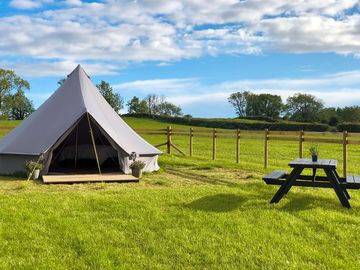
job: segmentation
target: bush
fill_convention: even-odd
[[[240,119],[256,120],[268,122],[278,122],[279,120],[280,119],[275,119],[271,117],[263,116],[246,116],[244,117],[237,118]]]
[[[338,131],[342,131],[355,132],[360,132],[360,123],[344,123],[337,126]]]
[[[142,170],[145,166],[146,165],[145,162],[138,160],[139,161],[135,161],[130,165],[130,169],[137,169]]]
[[[39,169],[37,170],[41,170],[43,169],[43,165],[42,163],[38,163],[34,161],[27,161],[25,165],[26,168],[28,172],[32,172],[34,170]]]
[[[145,114],[125,114],[121,116],[127,117],[148,118],[153,119],[164,122],[171,123],[205,127],[212,128],[232,129],[253,130],[262,130],[267,129],[271,130],[294,131],[302,130],[309,131],[327,131],[329,128],[329,126],[325,124],[313,123],[308,123],[280,122],[249,122],[241,121],[241,119],[217,119],[195,118],[171,117],[155,115]]]

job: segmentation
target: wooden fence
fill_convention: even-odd
[[[167,145],[167,154],[171,154],[172,147],[183,155],[185,156],[185,153],[172,143],[172,136],[182,136],[189,137],[189,155],[193,156],[193,137],[212,138],[212,159],[216,160],[216,153],[217,149],[216,144],[218,138],[230,138],[234,139],[236,150],[236,162],[240,164],[240,140],[262,140],[264,143],[264,168],[268,168],[268,162],[269,156],[268,152],[269,148],[268,141],[281,141],[298,142],[299,146],[299,157],[303,158],[303,146],[304,142],[337,144],[342,144],[343,152],[343,173],[345,177],[347,174],[347,145],[352,144],[360,144],[360,133],[349,133],[345,131],[341,133],[337,132],[325,132],[291,131],[271,131],[267,129],[264,131],[246,130],[204,129],[196,129],[192,128],[188,129],[172,129],[170,126],[165,129],[139,129],[135,130],[140,134],[159,135],[166,135],[166,142],[158,145],[156,147]]]

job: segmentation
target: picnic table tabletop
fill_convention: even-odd
[[[319,159],[315,162],[314,163],[311,159],[299,158],[290,162],[289,165],[291,167],[297,167],[301,166],[307,168],[336,168],[338,163],[339,162],[335,159]]]

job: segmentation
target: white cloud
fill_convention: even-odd
[[[144,80],[140,80],[114,85],[113,86],[114,89],[124,91],[135,91],[145,93],[143,94],[155,93],[164,95],[178,93],[184,91],[193,91],[199,88],[198,80],[193,78],[188,78],[180,79],[160,79]]]
[[[11,0],[10,2],[10,6],[11,6],[18,9],[32,9],[39,8],[46,4],[53,2],[53,0]]]
[[[23,76],[35,77],[42,76],[55,76],[64,77],[72,71],[79,63],[71,61],[50,62],[38,62],[34,63],[18,62],[0,61],[0,66],[1,66],[7,69],[13,70],[17,73]],[[79,62],[84,68],[89,75],[89,76],[102,75],[114,75],[119,73],[119,67],[111,64],[103,63],[83,63]]]
[[[0,17],[0,56],[20,57],[38,61],[58,62],[67,61],[77,62],[84,61],[101,63],[109,61],[116,65],[122,65],[129,61],[158,61],[164,63],[207,55],[230,54],[257,54],[268,51],[276,51],[296,53],[319,52],[330,52],[344,54],[360,55],[360,31],[359,0],[330,0],[326,1],[296,0],[253,0],[249,1],[227,0],[213,0],[210,5],[207,0],[184,0],[162,1],[155,0],[139,1],[131,1],[109,0],[89,3],[76,0],[53,1],[49,0],[11,0],[10,5],[17,8],[32,9],[43,7],[45,11],[29,15],[19,15]],[[46,10],[46,3],[53,2],[52,8]]]

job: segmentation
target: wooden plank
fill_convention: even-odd
[[[300,132],[298,131],[270,131],[270,134],[283,135],[292,135],[296,136],[300,134]]]
[[[236,161],[239,165],[240,161],[240,129],[237,129],[236,140]]]
[[[263,179],[278,179],[284,177],[287,173],[287,171],[281,170],[275,170],[273,171],[264,177]]]
[[[352,175],[348,175],[346,178],[346,182],[349,183],[354,183],[354,176]]]
[[[192,156],[193,154],[193,139],[194,133],[193,128],[190,128],[189,139],[189,155]]]
[[[268,166],[268,146],[269,134],[269,130],[267,129],[265,130],[264,143],[264,168],[266,169]]]
[[[213,130],[213,138],[212,143],[213,141],[212,148],[212,159],[215,160],[216,158],[216,144],[217,132],[215,128]]]
[[[342,135],[342,133],[340,132],[321,132],[309,131],[305,131],[306,136],[307,135],[314,136],[323,136],[321,137],[328,136],[341,137]]]
[[[103,175],[97,174],[73,174],[71,175],[44,175],[42,176],[43,180],[43,182],[47,184],[54,183],[74,183],[95,182],[137,182],[140,180],[139,179],[131,175],[119,174],[101,174]]]
[[[268,139],[268,140],[281,141],[298,141],[299,139],[295,137],[273,137],[269,136]]]
[[[336,167],[338,162],[337,160],[324,159],[320,159],[316,162],[312,162],[312,160],[310,159],[295,159],[289,163],[289,166],[292,167],[303,166],[307,168],[321,168]]]
[[[343,141],[344,140],[338,139],[333,139],[317,138],[304,138],[304,142],[311,142],[328,143],[342,143]]]
[[[209,132],[209,135],[197,134],[194,133],[194,137],[208,138],[212,138],[212,134],[211,136]]]
[[[236,135],[219,135],[218,133],[217,137],[220,138],[230,138],[231,139],[236,138]]]
[[[360,184],[360,176],[356,175],[353,175],[354,184],[355,183],[356,183]]]
[[[346,177],[347,173],[347,146],[348,142],[347,135],[348,137],[347,131],[343,131],[343,143],[342,141],[343,145],[343,177]]]

